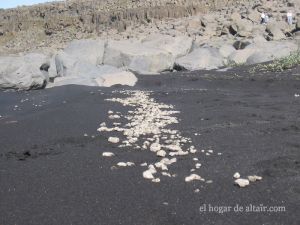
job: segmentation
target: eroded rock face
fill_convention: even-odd
[[[270,24],[269,23],[266,29],[266,31],[270,34],[270,38],[275,41],[279,40],[286,39],[286,37],[282,30],[278,26],[278,24],[274,23]]]
[[[163,50],[169,53],[175,58],[181,57],[187,55],[190,51],[193,43],[193,39],[187,36],[180,36],[174,37],[167,35],[163,35],[158,34],[154,35],[151,35],[144,39],[142,44],[150,48],[158,48]]]
[[[49,61],[48,57],[42,54],[31,53],[23,56],[18,56],[0,57],[0,88],[11,88],[24,90],[35,89],[39,89],[45,87],[48,80],[48,75]]]
[[[105,51],[104,60],[103,64],[119,67],[126,67],[131,70],[140,73],[145,74],[158,73],[173,69],[174,59],[170,53],[160,49],[152,47],[146,46],[139,42],[123,41],[109,41]]]
[[[41,29],[47,35],[52,35],[65,29],[70,27],[76,31],[88,32],[99,31],[106,27],[115,28],[119,30],[123,30],[132,23],[137,22],[149,22],[152,18],[160,19],[169,17],[174,18],[184,17],[193,15],[213,9],[222,7],[226,4],[234,4],[234,0],[220,1],[213,2],[209,0],[202,0],[198,1],[188,0],[160,0],[155,2],[147,0],[134,1],[128,0],[123,1],[119,0],[94,0],[90,1],[80,0],[73,0],[62,2],[54,2],[46,4],[41,4],[31,7],[24,7],[2,11],[0,11],[0,24],[6,32],[17,32],[25,30],[29,30],[33,28],[34,21],[37,28]]]
[[[196,49],[189,54],[183,57],[177,59],[175,63],[177,68],[179,68],[194,71],[192,70],[209,69],[216,69],[223,66],[223,59],[218,50],[214,48],[198,48],[200,49]]]
[[[83,39],[81,40],[77,40],[70,42],[64,50],[64,52],[68,54],[77,60],[88,63],[94,65],[98,65],[103,63],[103,59],[105,46],[105,41],[101,40]]]

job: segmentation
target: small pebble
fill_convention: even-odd
[[[117,163],[117,166],[122,167],[126,167],[127,165],[128,164],[124,162],[121,162]]]
[[[109,137],[108,140],[109,142],[114,143],[118,143],[120,141],[118,137]]]
[[[238,179],[234,181],[235,183],[236,184],[240,187],[242,188],[248,186],[250,184],[249,181],[250,180],[239,178],[241,179]]]
[[[190,182],[196,180],[201,180],[201,177],[199,175],[195,174],[191,174],[191,175],[186,177],[185,180],[185,182]]]
[[[200,191],[200,189],[195,189],[194,191],[195,193],[199,193]]]
[[[102,155],[104,157],[111,157],[115,156],[115,154],[111,152],[103,152]]]
[[[248,179],[250,182],[254,182],[262,180],[262,178],[263,177],[254,175],[252,176],[248,176]]]
[[[237,172],[232,176],[236,179],[240,178],[240,174]]]

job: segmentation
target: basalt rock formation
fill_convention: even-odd
[[[135,22],[149,22],[153,19],[172,18],[179,18],[194,15],[201,12],[206,12],[209,10],[214,10],[242,1],[228,0],[158,0],[156,1],[148,0],[89,0],[85,1],[81,0],[71,0],[73,1],[55,2],[28,7],[20,7],[15,9],[3,10],[0,11],[0,25],[2,34],[9,32],[18,32],[24,30],[32,29],[32,27],[43,29],[46,34],[50,35],[55,32],[59,32],[67,27],[71,27],[76,30],[86,32],[90,32],[99,31],[108,28],[126,29],[126,26]]]

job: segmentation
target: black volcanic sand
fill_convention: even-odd
[[[166,74],[159,76],[139,76],[139,81],[135,88],[126,88],[119,86],[111,88],[98,88],[79,86],[67,86],[28,92],[2,91],[0,97],[0,225],[62,225],[66,224],[81,225],[198,225],[202,224],[237,225],[254,225],[258,224],[273,225],[299,225],[300,175],[300,99],[293,95],[300,92],[300,68],[280,74],[247,74],[247,68],[238,68],[225,72],[208,71]],[[118,111],[125,114],[129,107],[124,107],[120,104],[106,101],[103,99],[125,95],[111,91],[124,89],[155,91],[150,95],[158,102],[170,104],[182,112],[178,115],[181,122],[171,127],[178,128],[185,137],[191,137],[197,149],[213,149],[215,153],[208,157],[202,153],[181,158],[172,168],[180,176],[173,179],[162,177],[161,183],[153,183],[141,177],[145,168],[138,165],[144,162],[155,162],[156,158],[152,152],[118,148],[107,142],[107,138],[113,134],[96,132],[101,122],[109,121],[107,114],[108,110]],[[184,177],[190,174],[189,170],[194,164],[192,157],[198,157],[203,166],[197,173],[207,179],[214,180],[210,185],[202,182],[184,183]],[[263,176],[263,180],[242,189],[234,185],[232,175],[237,171],[244,177],[255,174]],[[234,212],[236,205],[244,208],[251,205],[272,207],[281,206],[285,208],[285,212]],[[119,161],[134,161],[138,166],[129,168],[111,169]],[[231,211],[222,213],[212,212],[209,206],[232,206]],[[112,151],[118,155],[113,158],[104,158],[100,155],[105,151]],[[200,189],[200,193],[193,193],[196,188]]]

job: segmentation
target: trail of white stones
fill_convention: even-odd
[[[133,109],[129,111],[127,115],[121,115],[119,112],[108,111],[108,117],[113,123],[113,127],[107,127],[105,122],[100,125],[99,132],[118,132],[122,134],[117,137],[112,136],[107,139],[110,143],[117,144],[119,148],[128,147],[139,150],[144,150],[152,152],[157,158],[157,162],[143,162],[140,166],[145,167],[143,177],[157,183],[161,181],[162,176],[172,178],[178,175],[172,171],[172,165],[178,162],[177,157],[186,157],[191,154],[204,153],[207,155],[213,154],[213,150],[202,150],[199,153],[192,144],[191,138],[182,136],[181,132],[175,129],[169,129],[169,125],[180,123],[176,115],[181,112],[175,111],[173,106],[157,102],[150,96],[151,92],[139,91],[124,91],[120,92],[128,97],[122,98],[117,98],[105,99],[109,101],[120,103],[124,106],[129,106]],[[205,182],[204,178],[197,174],[201,166],[196,157],[193,158],[194,168],[190,168],[191,174],[186,174],[185,182],[198,181]],[[120,167],[135,166],[135,162],[119,162],[116,166]],[[103,157],[113,157],[116,153],[104,152]],[[119,122],[120,118],[125,118],[128,122],[123,125]],[[205,181],[211,183],[212,181]]]

